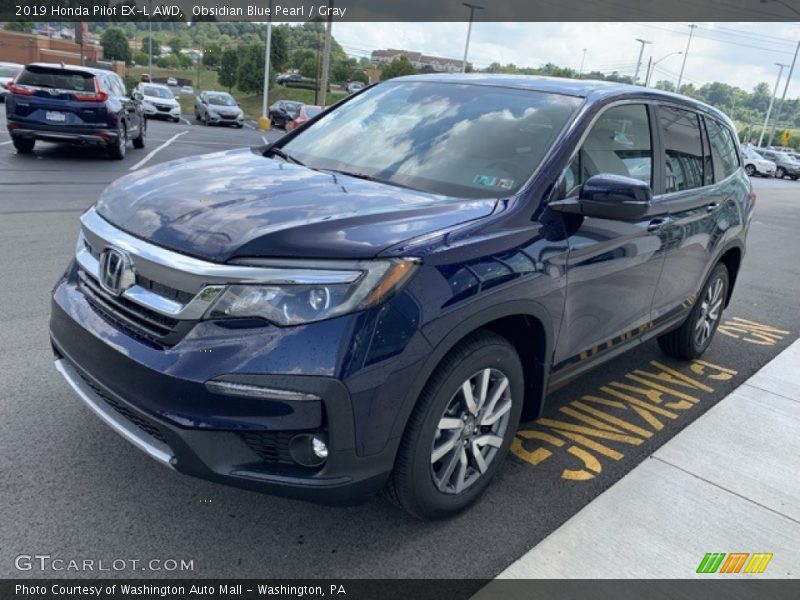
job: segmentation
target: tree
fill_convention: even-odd
[[[176,55],[180,55],[182,50],[186,47],[186,40],[181,36],[177,36],[170,39],[168,44],[172,53]]]
[[[315,56],[311,56],[306,59],[300,67],[299,72],[302,76],[307,78],[316,79],[317,75],[317,67],[318,63]]]
[[[33,23],[26,21],[13,21],[6,23],[5,28],[8,31],[26,33],[30,33],[33,27]]]
[[[228,48],[223,51],[220,60],[220,64],[218,72],[218,80],[219,84],[227,88],[229,92],[237,82],[239,63],[239,54],[237,50],[233,48]]]
[[[147,65],[149,61],[147,53],[138,52],[133,55],[132,60],[135,64],[140,65]]]
[[[144,36],[141,46],[141,51],[146,54],[150,54],[150,36]],[[159,55],[160,51],[158,41],[153,37],[152,44],[152,54],[155,56]]]
[[[104,58],[114,60],[124,61],[128,65],[132,59],[132,55],[126,35],[122,29],[115,27],[110,27],[104,31],[100,39],[100,43],[103,48]]]
[[[661,80],[655,83],[655,88],[661,90],[671,92],[675,92],[675,85],[672,81],[666,80]]]
[[[264,48],[260,45],[250,45],[243,47],[240,51],[240,55],[237,80],[237,85],[240,90],[246,93],[257,93],[263,91],[264,79]]]
[[[289,62],[288,39],[286,31],[288,27],[277,26],[273,28],[271,38],[270,61],[270,68],[278,72],[285,70]]]
[[[210,43],[203,48],[203,63],[205,67],[214,68],[219,66],[222,54],[222,49],[220,45],[216,43]]]
[[[401,56],[382,68],[381,73],[381,80],[385,80],[400,76],[415,74],[415,70],[406,56]]]

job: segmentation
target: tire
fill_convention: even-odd
[[[700,293],[698,299],[686,320],[680,327],[658,338],[658,343],[662,351],[672,357],[683,359],[691,359],[698,358],[707,350],[722,319],[722,315],[729,287],[729,274],[726,266],[722,263],[718,263],[712,271]]]
[[[127,129],[123,122],[118,130],[117,141],[108,146],[108,154],[110,159],[115,160],[121,160],[125,158],[127,147]]]
[[[134,148],[139,149],[144,149],[146,142],[146,131],[147,127],[145,119],[142,119],[141,122],[139,134],[137,137],[132,140]]]
[[[775,177],[779,179],[783,179],[785,177],[786,173],[785,169],[782,167],[778,167],[776,170]]]
[[[13,144],[15,148],[19,154],[28,154],[32,153],[36,140],[34,139],[12,138]]]
[[[199,113],[200,112],[195,111],[195,119],[199,121],[200,119],[201,121],[201,117]]]
[[[179,123],[180,121],[180,117],[170,119],[175,123]]]
[[[750,164],[749,164],[745,166],[745,171],[747,175],[752,177],[756,174],[756,170],[754,166]]]
[[[505,338],[488,331],[478,331],[455,347],[434,371],[419,398],[407,425],[386,492],[391,500],[410,514],[420,519],[437,519],[451,516],[468,507],[478,499],[500,467],[517,430],[523,405],[524,379],[522,365],[514,348]],[[469,410],[464,385],[474,392],[473,409],[483,401],[483,410]],[[481,425],[481,419],[496,419],[491,423]],[[498,399],[493,401],[493,396],[499,392]],[[490,377],[484,385],[486,373]]]

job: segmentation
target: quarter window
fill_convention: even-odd
[[[713,163],[717,181],[724,179],[736,171],[740,167],[735,144],[728,128],[722,125],[712,118],[705,118],[708,131],[711,147]]]
[[[595,123],[584,141],[582,146],[565,173],[562,185],[563,194],[568,196],[575,187],[582,184],[592,176],[602,173],[621,175],[637,179],[652,185],[652,148],[648,113],[645,105],[632,104],[611,108],[604,112]]]
[[[658,111],[660,124],[663,135],[665,155],[665,189],[667,193],[693,189],[704,185],[704,170],[709,167],[704,160],[702,137],[699,116],[691,111],[664,106],[660,106]]]

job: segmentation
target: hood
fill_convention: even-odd
[[[178,106],[179,104],[176,98],[164,98],[156,96],[150,96],[145,94],[143,96],[143,100],[152,103],[172,105]]]
[[[121,178],[104,191],[96,207],[101,216],[124,231],[170,249],[217,262],[224,262],[236,257],[370,258],[400,242],[491,214],[496,204],[496,200],[462,200],[313,170],[276,159],[265,158],[248,148],[192,157],[162,164]]]

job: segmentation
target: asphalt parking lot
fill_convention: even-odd
[[[53,368],[48,338],[49,291],[74,251],[78,216],[112,180],[132,171],[189,155],[263,143],[280,134],[150,121],[147,149],[130,150],[124,161],[109,161],[102,152],[39,143],[33,155],[17,155],[4,128],[0,131],[0,297],[3,350],[0,360],[0,538],[0,577],[71,577],[80,573],[15,569],[14,558],[21,554],[46,554],[64,559],[194,561],[190,571],[123,570],[83,575],[158,577],[406,577],[487,578],[496,575],[709,408],[799,336],[800,322],[797,300],[800,295],[800,182],[755,179],[757,210],[737,288],[714,344],[701,362],[687,363],[665,358],[652,341],[552,394],[544,418],[521,427],[508,462],[479,505],[449,522],[416,522],[378,497],[354,507],[332,508],[285,500],[233,489],[179,475],[162,467],[118,437],[83,406]],[[659,515],[653,514],[652,527],[659,528]],[[0,124],[6,120],[0,104]]]

